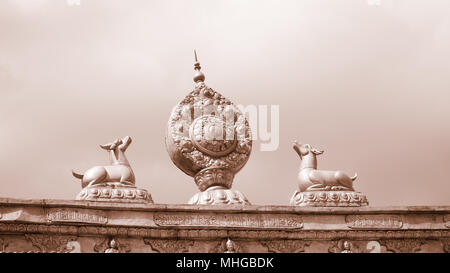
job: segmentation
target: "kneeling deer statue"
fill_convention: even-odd
[[[82,174],[72,171],[73,176],[81,180],[82,188],[87,187],[103,185],[128,186],[135,186],[135,177],[130,165],[124,153],[128,147],[132,140],[128,135],[122,139],[118,139],[111,143],[100,145],[101,148],[108,151],[110,155],[110,165],[106,166],[96,166],[89,169]]]
[[[318,190],[347,190],[354,191],[353,186],[353,182],[357,177],[357,173],[352,177],[350,177],[341,171],[331,171],[317,170],[317,155],[321,155],[324,151],[320,151],[313,148],[308,144],[300,144],[295,141],[292,146],[299,156],[301,161],[298,177],[299,183],[299,188],[300,192]]]

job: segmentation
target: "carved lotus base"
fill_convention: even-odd
[[[145,189],[141,189],[134,187],[125,187],[109,186],[108,185],[104,186],[88,187],[83,188],[79,194],[77,195],[76,200],[96,201],[111,202],[141,203],[153,203],[152,197]]]
[[[368,206],[368,202],[366,196],[360,192],[348,191],[333,191],[312,191],[302,192],[296,191],[292,197],[290,201],[291,205],[299,206],[316,207],[351,207]]]
[[[250,203],[246,197],[240,192],[235,190],[225,188],[220,186],[218,187],[212,187],[206,190],[207,191],[200,192],[193,196],[188,202],[188,204],[203,205],[250,205]]]

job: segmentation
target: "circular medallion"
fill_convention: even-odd
[[[214,157],[218,157],[226,155],[235,150],[237,142],[236,134],[233,123],[229,124],[221,116],[207,115],[199,117],[193,121],[190,127],[190,138],[196,148],[207,155]]]

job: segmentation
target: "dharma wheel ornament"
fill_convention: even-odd
[[[194,50],[195,58],[194,90],[187,95],[183,100],[176,105],[171,114],[168,124],[166,139],[166,146],[170,157],[176,166],[188,175],[193,177],[196,184],[200,191],[189,200],[188,204],[208,204],[212,205],[231,204],[250,204],[246,197],[240,192],[231,189],[235,174],[242,169],[248,160],[251,152],[252,142],[250,127],[247,119],[233,103],[219,93],[204,84],[205,76],[200,70],[200,65]]]

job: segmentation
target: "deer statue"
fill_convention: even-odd
[[[296,140],[293,144],[294,149],[298,154],[301,160],[300,167],[298,176],[300,192],[319,190],[345,190],[354,191],[353,186],[353,182],[357,177],[357,173],[352,177],[350,177],[341,171],[331,171],[317,170],[317,160],[316,156],[321,154],[325,151],[320,151],[313,148],[308,144],[299,144]]]
[[[124,153],[132,141],[131,137],[127,136],[122,139],[118,139],[111,143],[99,146],[103,149],[109,151],[110,157],[110,165],[106,166],[96,166],[89,169],[82,174],[78,174],[72,170],[73,176],[81,180],[82,188],[102,185],[103,186],[107,185],[120,186],[135,186],[135,176]]]

